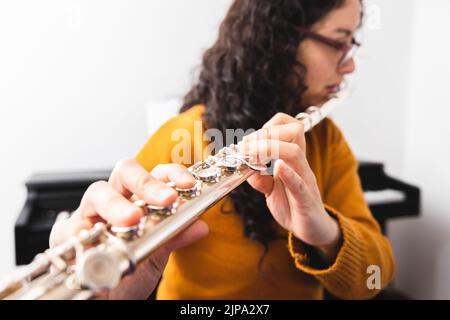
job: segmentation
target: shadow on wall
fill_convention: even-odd
[[[415,299],[450,299],[449,289],[445,286],[449,284],[443,276],[450,277],[448,270],[448,266],[450,262],[450,235],[448,232],[448,227],[444,224],[435,224],[425,212],[422,219],[409,221],[402,219],[397,221],[391,222],[390,230],[395,230],[395,232],[390,232],[390,237],[394,246],[394,252],[397,263],[397,273],[395,283],[395,287],[406,293]],[[427,206],[427,211],[433,210],[431,206]],[[436,207],[436,211],[441,210]]]

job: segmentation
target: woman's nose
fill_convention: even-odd
[[[338,67],[338,72],[341,74],[346,75],[344,74],[349,74],[354,72],[356,68],[354,59],[352,58],[342,65]]]

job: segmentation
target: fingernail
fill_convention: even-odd
[[[275,166],[277,167],[277,171],[280,172],[282,172],[283,171],[285,167],[284,168],[284,163],[281,159],[277,159],[279,160],[276,160]]]
[[[130,218],[131,224],[135,224],[140,218],[143,214],[142,210],[139,208],[134,207],[136,206],[129,206],[127,209],[127,216],[129,220]]]
[[[168,183],[167,181],[166,186],[170,188],[175,188],[176,187],[176,183],[175,183],[171,181],[169,182]]]
[[[169,188],[165,189],[161,189],[157,191],[157,195],[160,200],[164,200],[174,196],[175,194],[176,196],[176,191],[172,189],[168,189]]]
[[[193,182],[194,179],[192,175],[188,173],[185,173],[182,175],[182,179],[186,181]]]

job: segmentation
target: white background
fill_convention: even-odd
[[[12,271],[14,264],[13,225],[26,197],[24,181],[36,172],[111,168],[118,159],[132,156],[148,137],[148,131],[156,129],[170,112],[157,106],[161,101],[181,97],[189,87],[202,53],[213,41],[230,0],[167,0],[163,1],[113,0],[78,1],[60,0],[17,0],[0,2],[0,233],[0,274]],[[335,112],[334,116],[359,158],[384,162],[389,174],[420,186],[423,193],[422,216],[418,218],[397,220],[389,224],[389,236],[393,244],[398,266],[395,287],[415,298],[450,299],[450,217],[448,213],[450,188],[448,111],[450,62],[449,18],[450,4],[447,0],[367,0],[368,18],[357,74],[352,79],[354,94],[346,105]],[[149,117],[147,109],[153,107]]]

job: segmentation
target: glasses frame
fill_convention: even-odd
[[[338,61],[338,66],[342,66],[350,60],[355,56],[357,50],[361,45],[353,36],[350,44],[335,40],[319,34],[308,29],[300,27],[295,28],[300,31],[300,32],[304,37],[312,39],[317,41],[330,47],[335,49],[335,50],[343,52],[342,58]]]

